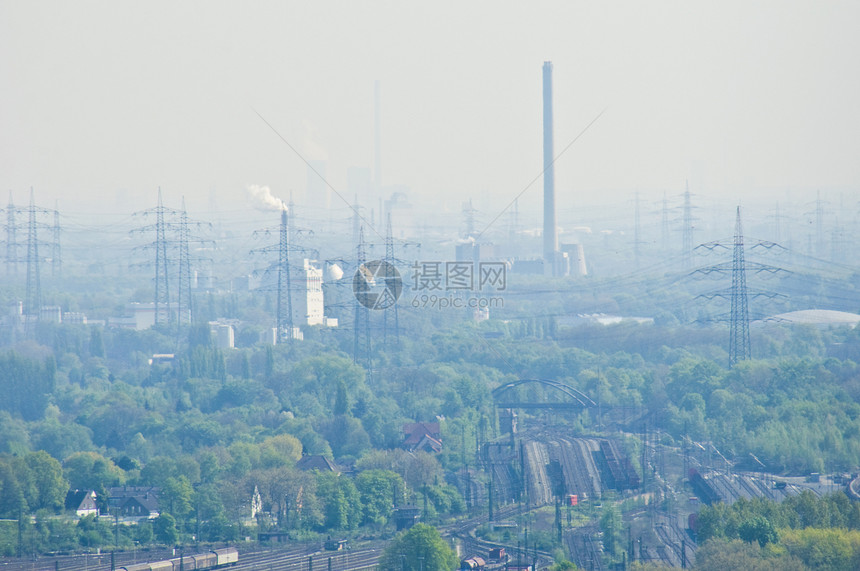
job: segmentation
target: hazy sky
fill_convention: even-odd
[[[628,197],[635,191],[679,193],[688,178],[695,192],[734,198],[765,189],[835,189],[857,193],[860,179],[860,2],[522,2],[513,7],[501,2],[54,2],[1,0],[0,9],[0,189],[13,191],[16,203],[25,205],[30,185],[41,204],[71,211],[98,209],[116,212],[153,206],[158,185],[172,206],[185,194],[190,209],[207,210],[213,188],[221,209],[245,204],[248,184],[267,185],[283,199],[294,189],[297,202],[320,201],[305,195],[306,166],[256,115],[257,111],[308,159],[327,159],[329,182],[346,195],[346,169],[351,166],[373,167],[373,81],[381,81],[383,183],[410,186],[417,202],[431,200],[456,212],[465,196],[496,200],[501,208],[541,171],[541,65],[547,59],[554,63],[556,150],[562,150],[602,109],[607,111],[556,164],[560,208],[603,200],[609,190]],[[540,180],[523,197],[528,204],[541,202]],[[127,192],[127,204],[116,204],[119,189]]]

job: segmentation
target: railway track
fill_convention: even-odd
[[[606,568],[603,562],[603,551],[598,534],[598,528],[597,524],[593,523],[588,525],[565,532],[565,541],[572,560],[580,569],[591,571],[602,571]]]
[[[240,547],[239,562],[231,569],[235,571],[310,571],[311,567],[318,570],[329,569],[329,558],[332,571],[362,570],[375,568],[384,547],[384,542],[375,542],[361,548],[334,552],[321,549],[319,542],[290,549],[278,549],[242,552]],[[92,571],[111,571],[111,558],[110,553],[99,553],[60,557],[50,557],[33,560],[16,559],[0,562],[0,571]],[[116,568],[135,562],[157,561],[179,556],[179,551],[166,550],[144,554],[117,553],[114,562]],[[199,552],[191,549],[184,551],[186,555]]]

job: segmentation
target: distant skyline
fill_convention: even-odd
[[[247,186],[268,186],[276,197],[307,205],[325,205],[325,196],[307,196],[307,165],[258,117],[258,112],[307,160],[326,160],[326,180],[351,202],[346,172],[354,166],[374,171],[374,83],[379,80],[381,99],[381,166],[384,184],[409,187],[413,201],[456,213],[468,197],[503,208],[541,171],[541,65],[554,62],[556,150],[560,151],[603,110],[607,112],[555,163],[559,211],[630,198],[634,192],[679,194],[688,179],[693,193],[726,202],[753,201],[767,190],[774,194],[840,191],[855,204],[860,184],[860,78],[855,60],[860,52],[860,4],[853,2],[705,2],[614,3],[550,2],[510,7],[496,3],[298,2],[213,3],[209,2],[5,2],[0,2],[0,189],[25,205],[32,185],[40,204],[78,213],[153,207],[159,185],[172,207],[185,195],[189,210],[208,211],[211,203],[231,214],[251,208]],[[522,210],[541,203],[539,179],[521,198]],[[332,195],[331,206],[345,207]]]

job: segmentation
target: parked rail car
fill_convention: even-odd
[[[236,565],[238,561],[238,550],[232,547],[213,550],[208,552],[153,562],[134,564],[118,568],[118,571],[205,571],[231,565]]]
[[[197,569],[195,560],[193,556],[184,556],[179,558],[174,558],[170,560],[173,566],[173,571],[196,571]]]
[[[217,566],[217,555],[213,552],[209,552],[205,553],[197,554],[190,556],[194,559],[195,569],[200,569],[200,570],[212,568]]]
[[[161,560],[163,561],[158,561],[151,563],[151,571],[173,571],[173,563],[169,560]]]
[[[227,548],[217,549],[213,551],[217,558],[217,566],[220,567],[227,565],[234,565],[238,563],[238,552],[236,548],[231,547]]]
[[[483,558],[479,557],[471,557],[461,561],[460,569],[470,571],[482,571],[485,567],[485,562]]]

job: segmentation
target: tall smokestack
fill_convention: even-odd
[[[543,141],[544,163],[544,225],[543,229],[544,241],[544,260],[548,267],[548,274],[557,275],[558,244],[557,221],[555,202],[554,169],[553,118],[552,83],[552,62],[546,61],[543,65]]]

